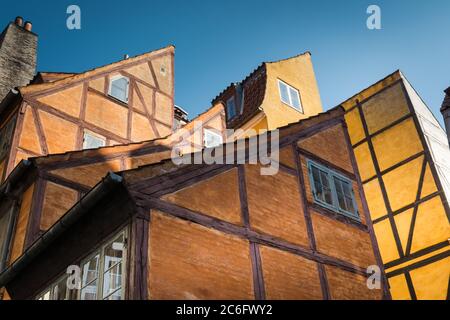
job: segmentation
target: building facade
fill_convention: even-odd
[[[393,298],[398,299],[448,299],[450,267],[450,223],[450,212],[448,202],[450,195],[450,153],[447,136],[437,120],[401,72],[397,71],[342,103],[346,111],[346,120],[357,161],[378,243],[386,270]]]
[[[403,75],[396,72],[327,112],[323,113],[310,53],[261,65],[242,81],[231,85],[213,99],[212,106],[189,122],[185,110],[174,105],[174,47],[170,46],[78,74],[43,72],[29,76],[33,61],[23,69],[28,82],[8,82],[5,98],[0,102],[0,178],[0,292],[4,299],[81,300],[106,299],[447,299],[450,272],[448,199],[450,187],[449,150],[445,132]],[[280,130],[276,175],[261,175],[262,161],[249,163],[250,156],[260,153],[261,146],[252,147],[252,137],[275,139],[275,128]],[[188,161],[207,154],[226,158],[232,155],[232,162],[175,165],[171,159],[176,156]],[[76,289],[67,288],[71,280],[66,272],[70,266],[78,266],[81,285]],[[379,280],[370,290],[367,269],[379,266]],[[35,39],[17,18],[11,28]],[[235,159],[236,150],[245,150],[243,159]],[[24,46],[24,37],[17,37],[16,45]],[[29,52],[35,51],[35,43],[31,42]],[[225,129],[239,129],[232,135]]]
[[[301,299],[380,299],[389,295],[383,277],[380,289],[370,290],[367,285],[367,267],[381,264],[362,189],[344,121],[343,109],[337,109],[280,129],[280,169],[276,175],[260,175],[261,165],[232,163],[175,165],[164,153],[153,150],[154,159],[135,169],[108,174],[15,259],[0,276],[0,281],[6,288],[8,297],[14,299]],[[71,265],[80,265],[82,282],[79,290],[68,290],[66,269]],[[51,164],[56,156],[31,160],[43,166]],[[224,158],[235,150],[239,142],[225,144]],[[245,140],[245,158],[252,154],[249,140]],[[52,208],[43,206],[43,216],[51,215]],[[89,151],[69,153],[75,159]],[[217,152],[218,147],[199,152]],[[329,149],[340,150],[330,154]],[[185,155],[195,159],[195,154]]]

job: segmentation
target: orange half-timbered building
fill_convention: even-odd
[[[389,295],[382,276],[382,289],[370,290],[367,285],[366,267],[381,264],[353,154],[344,122],[343,110],[339,108],[281,129],[279,169],[278,174],[265,176],[260,173],[261,165],[227,164],[176,165],[169,159],[158,162],[168,155],[154,149],[148,165],[114,174],[110,173],[33,242],[21,255],[11,262],[0,278],[11,299],[58,299],[56,292],[64,291],[64,298],[85,299],[304,299],[380,299]],[[313,189],[318,188],[311,172],[317,169],[332,176],[346,186],[353,201],[346,216],[314,200]],[[64,288],[66,267],[73,264],[80,265],[84,273],[81,289],[73,291]],[[31,160],[43,167],[62,158],[76,158],[93,151],[107,153],[108,147],[90,151],[83,151]],[[103,279],[89,279],[93,267]],[[238,143],[227,143],[224,158],[229,151]],[[107,266],[115,260],[114,276]],[[250,156],[249,142],[245,141],[246,157]],[[43,215],[52,215],[48,207]],[[147,144],[151,146],[159,145],[156,141]],[[331,155],[329,149],[340,150]],[[118,273],[122,281],[116,282]]]

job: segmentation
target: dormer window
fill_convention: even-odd
[[[227,119],[228,121],[232,119],[236,114],[236,107],[235,98],[233,95],[232,97],[228,99],[226,104],[227,112]]]
[[[121,76],[116,76],[111,79],[110,84],[109,91],[109,95],[123,102],[128,103],[129,80],[127,77]]]
[[[301,103],[299,91],[295,88],[280,80],[278,80],[278,84],[279,88],[280,98],[282,102],[297,110],[303,113],[303,109]]]

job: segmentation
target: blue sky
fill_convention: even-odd
[[[51,1],[21,0],[3,4],[0,14],[0,23],[4,25],[18,15],[33,22],[33,31],[39,34],[38,67],[40,71],[79,72],[119,60],[126,54],[132,56],[172,44],[176,46],[175,63],[176,103],[187,109],[192,117],[204,110],[215,96],[231,82],[241,80],[263,61],[270,61],[289,57],[305,51],[311,51],[324,109],[332,107],[397,69],[401,69],[415,88],[440,119],[439,108],[443,98],[443,90],[450,85],[450,22],[450,0],[411,1],[348,0],[344,1],[224,0],[145,1],[55,0]],[[82,29],[73,31],[66,29],[66,8],[71,4],[80,5],[82,15]],[[380,5],[382,15],[382,30],[370,30],[366,28],[367,8],[371,4]]]

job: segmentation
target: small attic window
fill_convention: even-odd
[[[204,130],[204,145],[206,148],[210,148],[215,147],[222,144],[223,143],[223,139],[221,135],[211,130],[205,129]]]
[[[278,80],[279,89],[280,97],[281,101],[286,104],[303,113],[303,109],[301,103],[299,90],[295,88],[280,80]]]
[[[235,98],[233,95],[232,97],[228,99],[226,104],[227,114],[227,120],[230,121],[236,114],[236,107]]]
[[[111,79],[109,90],[109,95],[123,102],[128,103],[129,80],[127,77],[121,76],[116,76]]]
[[[83,149],[92,149],[102,147],[106,145],[106,139],[103,137],[92,132],[88,131],[84,131],[83,140]]]

